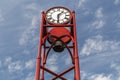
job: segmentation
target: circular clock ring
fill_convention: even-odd
[[[54,7],[47,10],[45,16],[46,21],[51,24],[59,24],[57,25],[62,24],[68,23],[71,19],[72,17],[71,11],[68,9],[64,7],[58,6],[59,7]]]

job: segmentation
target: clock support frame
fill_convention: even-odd
[[[74,73],[73,77],[74,75],[74,80],[80,80],[80,74],[79,59],[78,51],[77,42],[76,27],[76,23],[75,14],[74,10],[71,15],[72,17],[70,21],[68,22],[70,23],[55,25],[57,24],[51,24],[47,23],[46,19],[45,18],[45,12],[42,12],[42,16],[41,23],[40,28],[41,26],[40,31],[39,43],[38,48],[38,53],[36,61],[36,67],[35,80],[43,80],[47,79],[45,77],[45,71],[55,76],[49,80],[57,80],[58,78],[62,80],[69,80],[67,79],[62,75],[66,75],[65,74],[70,72],[72,69]],[[58,74],[59,73],[56,73],[48,68],[46,68],[46,65],[47,57],[49,53],[51,48],[52,48],[52,43],[51,46],[47,46],[46,41],[48,37],[49,33],[47,30],[49,28],[53,27],[51,28],[58,27],[69,27],[70,29],[70,31],[71,35],[67,37],[70,37],[72,44],[72,46],[67,45],[66,43],[65,45],[65,49],[67,49],[71,57],[72,61],[72,66],[71,66],[67,69]],[[61,40],[60,37],[59,39]],[[72,48],[72,52],[71,50]]]

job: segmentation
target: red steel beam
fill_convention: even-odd
[[[72,16],[73,14],[73,22],[74,28],[73,26],[74,38],[74,46],[75,44],[74,48],[74,52],[75,64],[75,80],[80,80],[80,73],[79,62],[78,49],[77,44],[77,40],[76,27],[76,23],[75,16],[75,12],[73,10],[72,14],[73,12]]]
[[[42,12],[42,18],[40,32],[40,36],[39,41],[40,39],[38,47],[38,54],[36,62],[36,80],[40,80],[40,71],[41,59],[42,46],[42,38],[43,34],[42,36],[43,32],[43,28],[44,18],[44,12]]]
[[[58,25],[50,25],[48,24],[43,26],[48,27],[72,27],[74,25],[72,24],[66,24],[62,25],[64,24]]]
[[[59,78],[63,80],[68,80],[66,79],[65,78],[58,75],[58,74],[50,70],[49,69],[42,66],[41,67],[41,68],[50,73],[53,74],[53,75],[58,77],[59,76]]]
[[[65,74],[75,68],[74,67],[73,65],[72,67],[71,67],[64,71],[54,78],[50,79],[53,80],[54,80],[61,76]]]

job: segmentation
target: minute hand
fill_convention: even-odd
[[[58,14],[57,17],[58,21],[57,19],[57,23],[59,23],[60,17],[63,13],[64,12],[62,12]]]

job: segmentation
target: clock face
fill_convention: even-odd
[[[67,9],[63,7],[56,7],[49,9],[46,13],[46,20],[51,23],[56,24],[63,24],[68,22],[69,20],[70,22],[71,16],[71,12]]]

